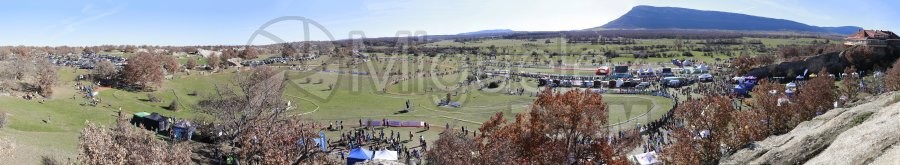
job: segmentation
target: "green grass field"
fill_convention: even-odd
[[[353,75],[328,72],[314,72],[286,71],[289,77],[284,94],[286,100],[290,100],[296,107],[292,112],[326,125],[331,122],[343,121],[347,128],[356,127],[358,121],[367,119],[416,120],[424,121],[432,125],[432,129],[427,131],[417,128],[389,128],[384,131],[415,132],[417,136],[422,135],[433,141],[446,123],[455,128],[461,127],[476,128],[496,112],[503,112],[510,121],[515,114],[527,111],[535,97],[506,95],[504,89],[480,90],[474,85],[455,86],[463,77],[455,74],[439,77],[411,78],[394,84],[389,82],[400,80],[402,76],[385,76],[383,68],[388,64],[371,62],[373,75]],[[152,93],[160,98],[160,102],[146,102],[148,92],[134,92],[105,88],[100,91],[101,102],[97,107],[85,105],[89,102],[75,93],[75,77],[89,71],[67,68],[60,71],[61,82],[58,86],[53,98],[45,101],[6,97],[0,97],[0,110],[10,113],[10,123],[8,127],[0,130],[0,141],[8,141],[15,144],[14,152],[0,159],[15,160],[24,164],[37,164],[43,155],[60,160],[74,159],[80,130],[89,122],[111,124],[120,108],[126,114],[138,112],[157,112],[164,115],[179,118],[193,119],[208,117],[196,110],[197,102],[204,99],[218,85],[230,85],[234,69],[225,70],[219,73],[203,74],[198,71],[177,74]],[[617,123],[640,117],[629,124],[656,118],[673,104],[665,98],[641,96],[603,95],[610,108],[610,123]],[[458,66],[447,62],[437,62],[430,64],[399,62],[394,65],[401,72],[409,72],[421,67],[428,68],[433,67],[439,70],[451,70]],[[449,93],[456,94],[456,90],[461,92],[452,99],[463,104],[461,108],[439,107],[435,104]],[[526,88],[530,92],[536,92],[533,81],[506,83],[509,88]],[[176,97],[182,105],[181,110],[176,112],[165,109]],[[413,105],[414,112],[399,113],[408,99]],[[343,70],[370,71],[369,67],[343,68]],[[327,132],[329,136],[336,137],[340,132]],[[187,94],[195,92],[199,93],[195,97]],[[338,66],[327,66],[331,69],[338,69]],[[307,77],[311,83],[305,83]],[[334,89],[328,90],[330,84]]]

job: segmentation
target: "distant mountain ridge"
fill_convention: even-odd
[[[705,29],[728,30],[755,31],[783,31],[806,32],[822,33],[845,34],[851,34],[863,28],[854,26],[828,27],[823,27],[813,26],[789,20],[755,16],[744,14],[715,11],[698,10],[685,8],[671,7],[637,6],[622,16],[604,25],[593,29]]]
[[[474,35],[491,34],[495,34],[510,33],[515,32],[515,31],[508,29],[492,29],[490,30],[483,30],[471,32],[462,33],[456,34],[459,35]]]

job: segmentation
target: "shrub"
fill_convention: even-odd
[[[778,53],[779,57],[786,60],[795,59],[799,59],[810,56],[827,53],[843,51],[846,48],[841,44],[822,44],[820,45],[809,45],[805,46],[795,45],[791,45],[780,47],[778,49]]]
[[[185,65],[185,68],[189,69],[193,69],[197,66],[197,62],[196,59],[192,58],[188,60]]]
[[[0,128],[4,128],[8,123],[8,114],[4,111],[0,111]]]
[[[155,137],[153,132],[137,128],[128,123],[127,118],[120,113],[116,124],[111,127],[104,127],[90,122],[82,129],[77,148],[77,160],[82,164],[144,164],[150,162],[154,164],[189,164],[191,160],[191,154],[190,147],[185,143],[168,143]]]
[[[743,75],[747,73],[756,65],[755,60],[749,56],[747,55],[743,55],[733,59],[731,62],[731,69],[735,70],[734,71],[734,74],[739,75]]]
[[[46,165],[59,165],[63,164],[56,159],[50,156],[44,155],[42,156],[41,157],[41,164]]]
[[[900,60],[898,60],[893,64],[892,68],[885,73],[885,86],[888,90],[897,91],[895,90],[900,90]]]
[[[147,96],[147,100],[151,102],[160,102],[161,100],[153,93],[148,93]]]
[[[874,112],[865,112],[859,115],[855,116],[851,122],[852,124],[856,125],[860,124],[869,118]]]
[[[207,62],[209,69],[214,70],[218,69],[220,66],[220,60],[221,60],[219,56],[215,55],[212,55],[208,57]]]
[[[891,100],[887,102],[882,106],[886,107],[892,105],[892,104],[900,102],[900,94],[895,94]]]
[[[498,82],[490,82],[487,87],[491,89],[499,87],[499,86]]]
[[[846,100],[846,102],[850,102],[854,101],[857,97],[859,92],[860,92],[859,80],[858,75],[855,75],[856,71],[856,67],[849,67],[851,68],[846,68],[843,73],[844,73],[844,76],[842,76],[841,84],[840,93],[842,96],[846,96],[848,100]]]
[[[757,55],[757,56],[753,58],[754,63],[758,65],[770,65],[774,63],[775,63],[775,56],[770,54],[760,54],[762,55]]]
[[[179,111],[180,109],[180,104],[179,104],[177,99],[174,99],[170,104],[168,107],[169,110],[175,111]]]
[[[871,63],[874,59],[872,58],[875,56],[875,52],[874,48],[865,46],[856,46],[849,48],[844,52],[844,56],[848,61],[851,64],[856,64],[858,65],[867,64]]]

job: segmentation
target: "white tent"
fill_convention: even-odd
[[[396,151],[386,150],[382,150],[380,151],[376,151],[373,157],[374,160],[398,160],[398,152]]]
[[[657,158],[655,150],[650,152],[645,153],[634,155],[633,155],[639,164],[644,165],[658,164],[659,162]]]

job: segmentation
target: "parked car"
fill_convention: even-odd
[[[702,74],[697,77],[698,79],[698,81],[703,82],[712,82],[713,80],[713,76],[710,74]]]
[[[666,77],[661,80],[660,83],[662,85],[665,87],[677,88],[683,86],[690,84],[690,80],[687,79],[682,77]]]
[[[645,89],[649,87],[650,86],[650,82],[642,82],[638,83],[635,87],[637,89]]]

